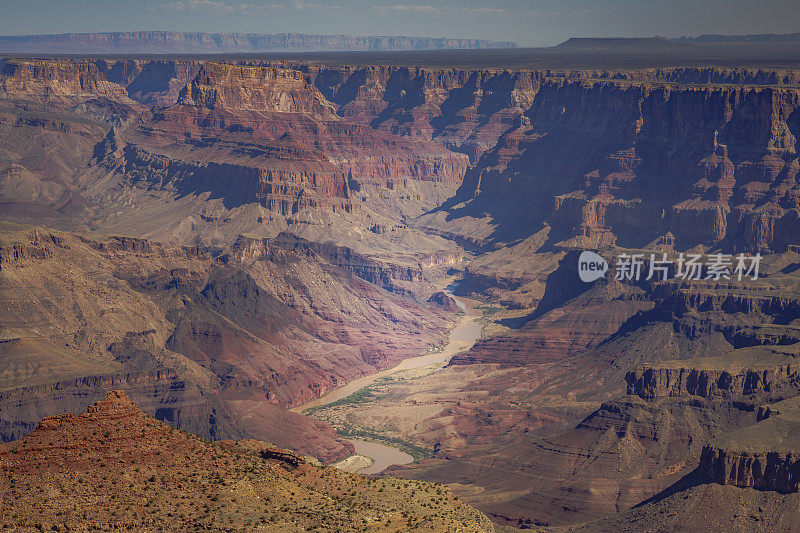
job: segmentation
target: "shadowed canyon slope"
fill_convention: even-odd
[[[781,502],[780,494],[795,493],[798,446],[796,412],[800,380],[798,369],[797,253],[771,255],[760,282],[709,284],[599,282],[577,295],[565,295],[550,312],[532,316],[478,342],[470,351],[456,355],[446,368],[416,378],[406,375],[370,388],[370,401],[334,407],[314,415],[337,426],[344,423],[361,428],[387,428],[393,438],[404,437],[432,451],[434,458],[392,470],[393,474],[437,481],[456,481],[460,495],[500,522],[520,527],[571,526],[582,523],[601,531],[619,529],[624,523],[671,512],[664,502],[680,491],[687,498],[706,508],[702,515],[723,524],[735,523],[740,509],[726,507],[731,489],[767,492],[763,495],[742,492],[742,505],[764,524],[786,523],[774,505],[759,508],[758,501]],[[593,521],[644,503],[648,506],[605,522]],[[708,483],[723,485],[726,496],[717,499]],[[684,515],[675,524],[699,524],[701,519]],[[499,319],[486,328],[496,331],[511,319]],[[551,275],[546,290],[563,280]]]
[[[425,141],[432,138],[444,147],[468,155],[472,162],[455,201],[421,219],[424,224],[442,234],[482,243],[489,239],[506,240],[532,234],[546,223],[553,229],[550,240],[584,236],[592,243],[643,246],[670,233],[682,249],[699,244],[750,250],[785,250],[797,227],[796,193],[793,184],[797,170],[798,99],[796,71],[667,68],[620,71],[497,71],[392,67],[328,67],[283,63],[279,66],[300,68],[308,77],[263,67],[249,69],[210,63],[172,107],[143,116],[118,142],[131,160],[163,155],[196,163],[250,156],[252,166],[264,171],[268,161],[273,173],[255,180],[287,182],[275,191],[244,183],[227,205],[261,201],[266,208],[284,214],[314,203],[334,203],[347,211],[364,186],[387,185],[407,187],[407,193],[388,196],[420,200],[391,208],[414,217],[445,199],[466,169],[464,160]],[[30,99],[36,84],[17,81],[28,77],[15,60],[5,63],[6,86]],[[152,64],[133,60],[103,63],[105,71],[143,71],[120,82],[134,84]],[[208,95],[208,90],[237,84],[246,78],[253,89]],[[175,130],[194,121],[192,139],[174,140]],[[374,191],[364,207],[387,204],[380,191]],[[172,65],[176,81],[198,68]],[[444,188],[426,203],[430,180]],[[309,174],[309,184],[299,189],[297,169]],[[91,95],[109,99],[102,82]],[[110,79],[91,63],[85,66],[99,78]],[[202,169],[187,168],[186,172],[202,182]],[[137,87],[152,102],[158,91]],[[175,94],[171,82],[163,83],[159,92]],[[269,114],[258,129],[251,124]],[[198,185],[184,184],[191,192],[198,192]],[[199,189],[213,189],[214,184],[204,183]],[[242,188],[252,188],[254,199]]]
[[[469,204],[426,216],[425,223],[443,232],[470,238],[513,238],[523,228],[548,223],[554,230],[551,238],[587,237],[593,242],[642,246],[670,232],[680,247],[719,243],[740,249],[784,250],[796,228],[797,210],[794,187],[798,118],[797,72],[791,70],[775,71],[670,68],[623,71],[494,71],[392,67],[321,67],[281,63],[307,72],[307,77],[272,68],[249,68],[209,63],[173,106],[144,117],[129,132],[139,151],[170,146],[195,162],[221,157],[216,148],[204,150],[201,142],[168,142],[170,130],[188,120],[197,124],[192,136],[205,137],[205,145],[224,138],[237,152],[269,160],[279,177],[279,161],[314,174],[309,188],[325,197],[339,198],[351,193],[348,175],[358,184],[396,184],[395,176],[406,176],[416,181],[458,182],[465,169],[463,160],[423,142],[430,139],[469,156],[474,164],[466,173],[459,197]],[[36,96],[36,77],[15,60],[5,63],[5,84],[8,95]],[[109,78],[90,61],[82,78],[101,78],[71,92],[111,98]],[[269,190],[257,190],[267,207],[283,213],[319,200],[271,200]],[[103,64],[105,71],[146,69],[141,59]],[[48,94],[53,100],[70,91],[53,74],[49,82],[61,88]],[[262,138],[261,147],[236,144],[235,137]],[[266,112],[271,116],[258,130],[248,125]],[[175,93],[169,82],[160,87],[162,93]],[[225,90],[242,82],[252,89]],[[151,102],[155,93],[136,87]],[[402,139],[382,135],[379,131],[402,135]],[[290,184],[298,178],[282,170]],[[283,195],[298,195],[293,185]],[[570,151],[580,142],[581,151]]]
[[[148,415],[211,440],[255,438],[329,461],[353,454],[352,446],[338,435],[374,435],[427,458],[389,471],[394,475],[453,484],[455,493],[503,525],[528,528],[624,529],[648,522],[690,530],[706,519],[723,528],[782,527],[797,493],[800,318],[800,162],[800,70],[794,67],[504,68],[387,65],[248,56],[223,59],[0,59],[0,334],[0,437],[5,441],[23,438],[46,416],[83,409],[111,388],[125,389]],[[760,278],[619,281],[613,269],[592,284],[579,281],[576,260],[586,247],[609,259],[620,254],[762,253]],[[347,382],[441,346],[460,311],[443,289],[457,277],[459,294],[482,299],[483,338],[445,364],[387,376],[357,394],[305,416],[289,411]],[[559,48],[593,57],[576,43]]]
[[[0,289],[3,295],[2,343],[3,351],[0,430],[5,440],[21,437],[57,405],[80,409],[110,385],[125,386],[149,411],[181,428],[212,438],[259,437],[325,458],[340,457],[350,446],[336,439],[330,430],[313,421],[281,410],[311,399],[341,383],[391,365],[441,342],[450,319],[442,313],[386,292],[334,266],[311,251],[299,252],[284,247],[277,241],[241,238],[228,252],[220,253],[197,247],[172,247],[137,238],[113,237],[103,240],[3,223],[0,243]],[[282,420],[299,433],[279,427]]]

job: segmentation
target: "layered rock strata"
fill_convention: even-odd
[[[42,94],[32,79],[54,86],[46,91],[54,98],[89,93],[114,100],[127,93],[149,103],[177,100],[176,84],[185,83],[198,68],[203,68],[206,84],[197,79],[181,99],[182,106],[155,119],[166,124],[198,113],[188,108],[210,109],[194,120],[210,124],[243,120],[220,112],[219,108],[248,109],[247,95],[227,92],[225,80],[283,73],[300,84],[294,89],[252,93],[267,102],[292,102],[283,111],[309,111],[318,118],[325,113],[324,130],[310,138],[303,123],[291,123],[298,143],[318,145],[343,174],[338,180],[391,182],[401,176],[458,183],[466,167],[464,161],[428,146],[404,145],[397,138],[319,145],[322,139],[375,137],[374,129],[418,140],[434,140],[449,149],[468,154],[474,166],[466,175],[461,198],[479,197],[480,208],[497,216],[494,233],[503,234],[503,220],[526,218],[535,225],[547,220],[556,239],[582,235],[594,241],[642,245],[668,233],[675,236],[679,247],[718,244],[734,250],[785,250],[793,241],[798,218],[793,181],[796,173],[797,102],[796,71],[704,68],[673,68],[613,70],[484,70],[362,66],[320,66],[291,62],[247,62],[252,68],[185,62],[81,62],[75,88],[59,82],[58,71],[75,68],[66,62],[15,60],[5,62],[4,82],[8,96]],[[273,142],[287,131],[285,119],[270,118]],[[213,85],[226,102],[193,100]],[[679,157],[667,157],[676,138],[688,140]],[[454,232],[456,223],[426,221],[440,232]],[[586,148],[576,157],[568,149],[577,142]],[[281,105],[271,105],[258,111],[281,112]],[[264,148],[240,146],[240,150],[264,152]],[[387,154],[407,151],[410,158]],[[240,123],[243,132],[254,126]],[[674,121],[663,119],[675,111]]]
[[[329,460],[347,455],[351,448],[336,438],[329,426],[283,409],[308,401],[356,377],[391,365],[440,343],[450,322],[445,313],[386,292],[330,263],[311,250],[300,253],[263,241],[242,239],[228,254],[199,247],[173,247],[143,239],[118,237],[101,240],[4,223],[0,245],[0,293],[5,301],[0,338],[4,363],[0,368],[0,431],[6,440],[29,432],[36,420],[51,413],[59,404],[83,408],[101,387],[121,383],[154,415],[178,427],[215,439],[258,436]]]

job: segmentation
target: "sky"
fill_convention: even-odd
[[[396,35],[511,40],[522,46],[547,46],[557,44],[571,37],[643,37],[657,35],[671,37],[709,33],[731,34],[800,32],[800,0],[406,0],[36,0],[0,0],[0,35],[155,30],[218,32]]]

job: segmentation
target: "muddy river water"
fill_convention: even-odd
[[[441,351],[404,360],[395,367],[357,379],[317,399],[295,408],[297,412],[314,407],[324,406],[347,397],[359,390],[374,383],[378,379],[399,371],[425,367],[436,364],[446,363],[456,354],[472,347],[481,334],[482,327],[478,319],[483,313],[477,308],[482,302],[453,295],[448,291],[444,291],[451,296],[465,313],[450,334],[448,343]],[[408,464],[413,461],[413,457],[391,446],[355,439],[348,439],[355,447],[356,453],[374,459],[374,464],[358,471],[367,475],[377,473],[394,464]]]
[[[298,412],[311,407],[319,407],[346,398],[355,392],[374,383],[378,379],[396,372],[448,362],[454,355],[470,348],[481,335],[481,325],[478,319],[482,313],[477,307],[482,302],[461,297],[445,291],[449,295],[453,297],[464,314],[450,333],[449,342],[441,351],[406,359],[393,368],[365,376],[336,389],[321,397],[293,409]],[[370,466],[357,471],[363,474],[375,474],[382,471],[388,466],[410,464],[415,458],[391,446],[355,439],[347,439],[355,446],[356,454],[371,458],[375,462]]]

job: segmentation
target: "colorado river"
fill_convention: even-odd
[[[477,308],[482,302],[456,296],[445,290],[465,313],[450,334],[448,344],[440,351],[434,353],[406,359],[393,368],[359,378],[316,399],[292,410],[298,412],[311,408],[324,406],[347,397],[361,389],[374,383],[379,379],[399,371],[424,367],[436,364],[446,363],[456,354],[472,347],[481,334],[482,325],[477,320],[483,313]],[[355,447],[357,454],[372,458],[375,462],[369,467],[359,470],[360,473],[369,474],[379,473],[392,464],[408,464],[413,461],[413,457],[391,446],[354,439],[348,439]]]
[[[396,465],[410,464],[414,459],[411,455],[389,446],[373,442],[356,439],[347,439],[354,445],[356,454],[371,458],[375,462],[371,465],[356,472],[363,474],[372,474],[380,472],[392,465]]]

